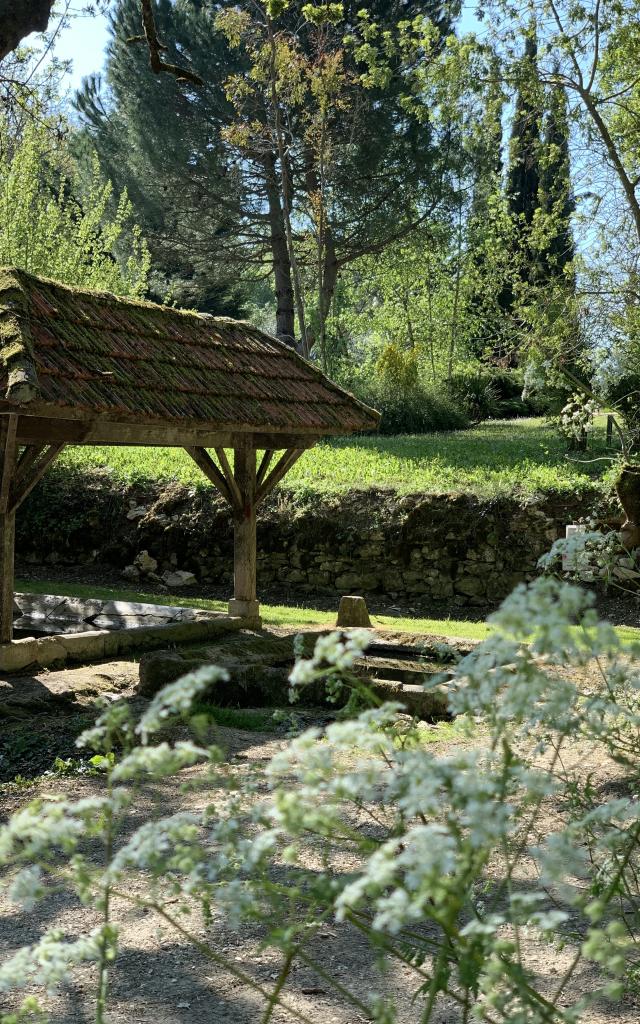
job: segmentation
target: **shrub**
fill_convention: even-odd
[[[419,365],[419,354],[417,349],[404,349],[394,343],[387,343],[375,361],[369,360],[357,366],[348,361],[338,366],[334,373],[336,380],[367,404],[377,409],[381,414],[379,433],[386,435],[405,434],[419,434],[463,429],[469,426],[469,417],[443,389],[425,385],[421,377]]]
[[[494,418],[505,419],[531,415],[534,411],[532,404],[522,398],[523,384],[522,376],[516,371],[482,367],[461,371],[453,375],[448,383],[447,388],[454,402],[462,406],[471,420],[475,422]]]
[[[418,385],[405,394],[373,387],[361,398],[381,413],[380,433],[385,435],[406,434],[420,434],[464,429],[469,426],[469,416],[444,392]]]
[[[602,398],[621,415],[627,431],[630,435],[629,439],[633,448],[640,447],[640,375],[628,373],[607,381]]]
[[[369,942],[384,986],[387,965],[397,963],[422,1024],[451,1017],[454,1002],[460,1019],[527,1024],[578,1024],[601,997],[616,1001],[637,984],[640,883],[640,803],[636,795],[640,757],[640,702],[636,666],[640,648],[625,646],[611,626],[596,619],[590,594],[550,578],[517,589],[492,618],[493,634],[456,665],[449,683],[450,705],[463,730],[475,730],[473,747],[436,753],[396,703],[366,708],[352,719],[305,731],[251,777],[245,773],[227,778],[217,750],[204,742],[149,742],[225,674],[211,667],[166,686],[151,702],[136,725],[128,704],[111,704],[80,741],[99,751],[93,761],[104,768],[107,783],[101,795],[77,800],[41,799],[15,813],[0,831],[0,863],[10,868],[10,898],[29,909],[52,891],[71,891],[102,917],[92,933],[67,941],[59,930],[18,951],[0,966],[0,993],[34,982],[54,988],[81,962],[96,962],[96,1023],[105,1021],[110,966],[118,951],[117,901],[158,913],[166,925],[266,1001],[264,1021],[270,1021],[276,1004],[296,1015],[284,987],[298,963],[320,974],[325,985],[377,1024],[392,1024],[398,1017],[390,992],[361,996],[357,977],[335,976],[314,959],[312,939],[331,917],[348,924]],[[206,806],[124,827],[135,798],[135,787],[200,762],[210,765]],[[230,923],[261,923],[263,945],[279,951],[282,965],[273,985],[257,981],[196,924],[194,901],[211,923],[213,908]],[[340,685],[357,685],[353,665],[367,647],[366,632],[319,637],[312,658],[299,660],[290,678],[293,692],[326,678],[331,695]],[[597,782],[566,746],[578,736],[598,768]],[[600,768],[607,762],[616,769],[615,790],[603,789]],[[104,858],[88,856],[86,840],[103,845]],[[540,962],[558,963],[551,987]],[[561,808],[549,833],[548,807]],[[117,762],[112,749],[126,750]]]

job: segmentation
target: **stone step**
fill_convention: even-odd
[[[376,696],[385,701],[397,701],[403,705],[407,713],[423,720],[439,720],[451,718],[448,708],[448,695],[446,686],[439,685],[426,690],[420,685],[400,683],[393,679],[374,679],[372,683],[372,690]]]

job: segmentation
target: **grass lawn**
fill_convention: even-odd
[[[386,487],[401,493],[463,491],[486,497],[507,494],[528,496],[541,492],[578,492],[591,485],[607,466],[606,461],[587,464],[567,460],[564,444],[554,428],[539,417],[506,421],[489,421],[469,430],[427,435],[375,436],[336,439],[319,445],[304,455],[286,478],[287,486],[294,490],[314,493],[343,491],[351,488]],[[58,464],[77,467],[108,468],[118,479],[133,481],[176,479],[186,484],[203,484],[203,475],[182,449],[121,447],[71,447],[63,451]],[[590,441],[590,449],[584,459],[592,459],[604,452],[603,416]]]
[[[37,582],[16,580],[15,587],[16,592],[53,594],[72,597],[104,599],[202,608],[224,613],[227,609],[227,602],[203,598],[181,597],[169,594],[150,594],[130,589],[114,590],[110,588],[55,581],[43,581]],[[431,634],[477,640],[485,639],[490,634],[490,627],[485,622],[468,620],[381,616],[371,614],[372,626],[400,631]],[[335,625],[336,613],[305,607],[261,604],[261,615],[265,626],[299,628]],[[640,642],[640,628],[621,626],[616,628],[617,633],[625,642]]]
[[[29,581],[15,580],[15,592],[52,594],[83,598],[93,598],[202,608],[227,613],[227,601],[188,597],[181,597],[170,594],[151,594],[129,589],[114,590],[110,588],[56,581]],[[371,615],[373,625],[408,632],[431,633],[475,639],[482,639],[488,635],[489,630],[485,623],[450,619],[406,618]],[[265,626],[293,627],[334,626],[337,613],[299,606],[261,605],[261,614]]]

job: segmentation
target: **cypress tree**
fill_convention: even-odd
[[[510,264],[497,299],[503,314],[512,315],[519,293],[536,279],[537,256],[530,243],[531,232],[539,202],[541,172],[540,161],[541,149],[542,103],[543,99],[537,64],[537,41],[534,32],[527,34],[520,72],[520,81],[517,93],[509,147],[509,160],[506,182],[506,201],[511,236],[505,241],[510,250]],[[517,338],[510,338],[508,328],[499,340],[494,359],[504,364],[517,365]]]
[[[531,226],[539,203],[539,192],[541,175],[540,166],[542,108],[542,97],[537,65],[537,42],[534,35],[527,35],[522,66],[522,77],[516,100],[509,153],[510,158],[507,181],[507,195],[510,214],[521,230]]]
[[[540,253],[541,275],[547,280],[562,276],[575,258],[575,246],[571,226],[571,217],[575,209],[570,176],[568,105],[565,90],[560,86],[554,86],[548,93],[544,130],[544,147],[540,183],[540,208],[549,220],[545,244]]]

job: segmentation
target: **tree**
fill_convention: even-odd
[[[506,188],[509,212],[522,232],[531,227],[539,201],[542,100],[537,64],[537,42],[534,33],[526,35],[524,53],[519,72],[519,86],[516,99],[509,151],[509,163]]]
[[[539,205],[542,98],[537,66],[537,39],[534,31],[530,30],[525,37],[524,53],[517,67],[518,86],[509,147],[509,161],[506,184],[506,200],[509,222],[506,242],[510,257],[510,265],[498,297],[498,305],[511,321],[527,286],[536,280],[537,255],[531,243],[531,234],[535,215]],[[502,335],[493,358],[509,364],[517,363],[518,341],[509,327]]]
[[[121,191],[126,188],[152,255],[151,292],[156,299],[226,315],[238,315],[244,306],[242,280],[253,265],[243,257],[252,244],[254,214],[239,192],[243,172],[223,162],[219,126],[229,119],[231,112],[221,87],[224,40],[212,32],[208,11],[192,4],[175,5],[163,0],[155,12],[161,38],[169,40],[166,60],[179,61],[183,52],[197,47],[197,66],[204,84],[197,88],[168,75],[152,73],[145,47],[128,42],[141,30],[139,0],[122,0],[111,13],[105,75],[88,78],[75,101],[85,127],[75,147],[91,153],[95,149],[107,176]],[[257,218],[263,215],[263,209],[254,211]]]
[[[540,172],[539,197],[539,206],[545,218],[545,239],[539,250],[540,270],[543,280],[562,275],[567,269],[572,279],[571,269],[576,255],[571,220],[576,208],[571,179],[571,165],[569,145],[569,129],[566,90],[556,84],[549,91],[547,98]]]
[[[2,145],[0,149],[0,265],[11,265],[70,284],[114,292],[121,295],[140,296],[145,292],[149,262],[145,244],[133,220],[131,203],[124,192],[116,202],[112,213],[113,190],[110,184],[104,184],[98,162],[94,159],[91,180],[82,188],[68,153],[42,120],[33,119],[26,125],[23,135],[15,144],[1,123]]]
[[[119,185],[127,184],[150,241],[154,256],[161,239],[167,265],[172,233],[182,256],[192,251],[202,265],[246,278],[261,276],[271,267],[277,306],[277,334],[291,341],[295,334],[293,262],[300,261],[301,293],[322,248],[321,300],[315,304],[320,324],[326,319],[340,269],[364,253],[378,251],[413,226],[442,193],[439,141],[427,123],[420,123],[406,112],[406,74],[399,56],[390,61],[386,82],[363,81],[367,66],[355,48],[344,47],[345,28],[357,26],[356,5],[346,4],[344,23],[334,27],[331,18],[317,24],[301,13],[312,5],[291,4],[275,18],[258,4],[220,4],[215,11],[196,2],[175,5],[163,0],[153,7],[159,36],[168,48],[163,59],[187,66],[204,81],[202,87],[150,72],[145,52],[127,41],[141,32],[137,0],[122,0],[114,11],[104,90],[86,90],[78,101],[95,146]],[[273,43],[277,52],[295,53],[304,66],[307,84],[302,103],[287,97],[282,62],[276,61],[276,104],[273,99],[273,73],[259,82],[252,77],[252,53],[266,54]],[[349,102],[339,119],[325,103],[323,144],[317,90],[321,69],[342,55]],[[147,233],[145,196],[157,194],[161,182],[168,183],[175,234],[167,223]],[[406,14],[433,13],[438,39],[448,31],[450,20],[432,0],[409,4]],[[371,15],[380,14],[379,32],[390,33],[405,9],[379,3]],[[213,17],[242,18],[244,27],[235,40],[217,31]],[[187,157],[176,140],[186,130],[189,140]],[[282,162],[276,125],[278,117],[286,159]],[[161,90],[162,99],[151,100],[150,89]],[[253,22],[251,43],[247,19]]]

